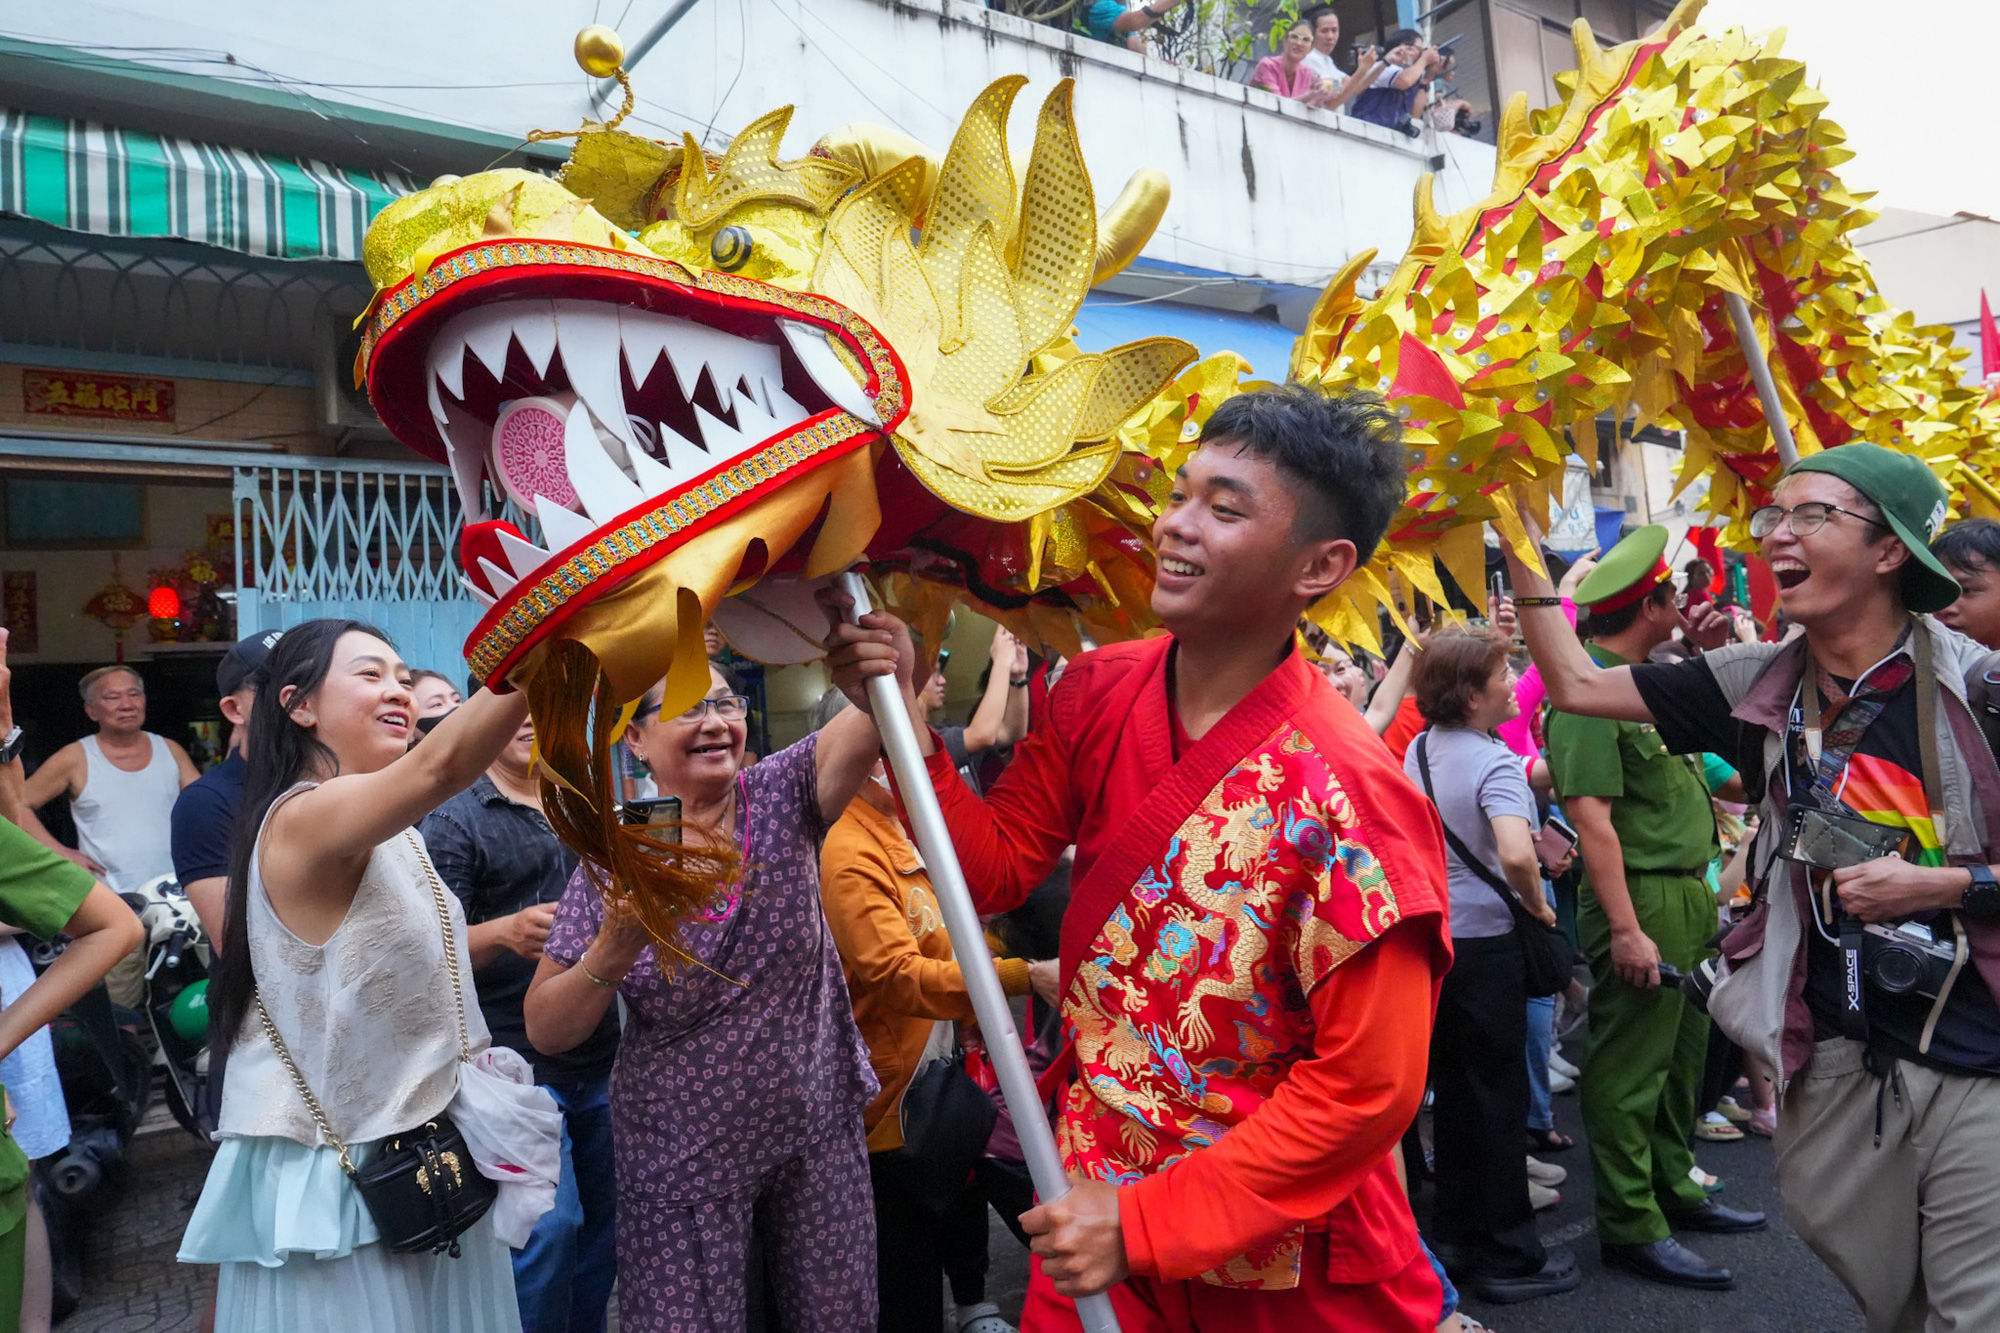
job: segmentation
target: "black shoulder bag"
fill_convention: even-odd
[[[1574,944],[1557,928],[1544,923],[1527,909],[1508,885],[1471,852],[1444,821],[1439,808],[1440,823],[1447,843],[1458,860],[1497,893],[1510,910],[1523,952],[1525,991],[1529,999],[1555,995],[1569,986],[1578,957]],[[1438,807],[1427,755],[1428,730],[1416,738],[1419,767],[1427,797]]]
[[[497,1183],[480,1172],[461,1132],[445,1112],[388,1140],[365,1168],[357,1168],[297,1066],[258,994],[254,999],[261,1025],[325,1139],[338,1151],[341,1168],[354,1183],[378,1229],[382,1243],[394,1253],[448,1253],[453,1259],[462,1255],[458,1239],[485,1214],[497,1196]],[[415,833],[408,834],[430,881],[443,934],[446,962],[458,1012],[461,1061],[472,1061],[456,943],[442,885]]]

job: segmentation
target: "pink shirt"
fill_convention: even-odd
[[[1303,99],[1313,90],[1318,80],[1310,67],[1302,62],[1287,79],[1282,58],[1274,55],[1263,58],[1256,66],[1250,81],[1252,85],[1274,91],[1282,97],[1295,100]]]
[[[1496,728],[1497,736],[1518,754],[1532,761],[1539,756],[1533,741],[1532,722],[1534,715],[1546,698],[1546,689],[1537,666],[1532,666],[1517,682],[1516,697],[1519,707],[1518,715]],[[1579,616],[1576,604],[1566,596],[1562,602],[1562,609],[1573,630]]]

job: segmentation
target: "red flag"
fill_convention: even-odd
[[[1980,329],[1982,378],[2000,375],[2000,327],[1997,327],[1985,292],[1982,287],[1980,306]]]

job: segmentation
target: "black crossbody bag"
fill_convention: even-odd
[[[1528,911],[1512,890],[1467,848],[1444,820],[1439,809],[1440,825],[1448,845],[1460,862],[1496,892],[1510,910],[1523,953],[1525,992],[1530,999],[1551,996],[1563,991],[1571,981],[1578,957],[1574,944],[1556,927],[1548,925]],[[1427,731],[1416,738],[1419,767],[1427,797],[1438,807],[1427,756]]]
[[[254,999],[260,1023],[323,1136],[338,1151],[340,1164],[362,1197],[386,1247],[396,1253],[448,1253],[453,1259],[462,1256],[458,1238],[485,1214],[497,1197],[497,1183],[480,1172],[460,1130],[443,1111],[419,1126],[391,1137],[365,1168],[358,1169],[294,1061],[258,994]],[[443,934],[446,962],[457,1006],[461,1062],[472,1061],[456,943],[442,885],[421,844],[411,832],[408,836],[429,878]]]

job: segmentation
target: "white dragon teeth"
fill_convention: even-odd
[[[649,497],[657,497],[667,494],[677,482],[672,469],[643,451],[633,451],[628,460],[638,483],[638,488]]]
[[[650,498],[661,497],[808,419],[812,413],[784,391],[785,366],[779,346],[666,314],[605,303],[570,299],[517,299],[467,310],[454,317],[434,339],[429,353],[428,402],[468,521],[487,518],[482,484],[489,474],[501,480],[490,458],[495,432],[451,400],[465,401],[467,352],[494,382],[505,386],[509,355],[516,344],[537,376],[546,376],[559,349],[576,402],[564,418],[562,469],[588,517],[538,492],[531,497],[550,550],[501,533],[508,570],[489,561],[482,572],[497,592],[551,561],[552,554],[588,537],[598,527]],[[828,401],[879,427],[879,412],[830,346],[825,331],[798,321],[779,319],[776,328]],[[643,388],[664,355],[685,400],[691,403],[705,374],[722,412],[734,414],[736,425],[702,407],[693,408],[699,438],[685,436],[663,422],[634,424],[625,400],[625,379]],[[519,389],[502,387],[503,407]]]
[[[620,469],[612,459],[592,420],[593,413],[582,401],[571,408],[566,421],[564,455],[569,479],[593,524],[603,525],[640,503],[646,496]]]
[[[777,323],[793,351],[818,386],[838,406],[873,426],[881,427],[881,418],[867,394],[852,377],[828,344],[826,334],[816,327],[791,320],[781,319]]]
[[[596,527],[592,521],[565,508],[546,497],[537,495],[535,499],[535,509],[551,552],[560,551],[589,537]]]
[[[627,417],[622,384],[620,328],[617,307],[594,302],[561,299],[554,303],[557,338],[571,386],[596,418],[628,449],[638,448]]]
[[[482,484],[490,429],[454,405],[442,401],[437,391],[437,380],[432,376],[429,380],[431,407],[434,423],[446,446],[447,455],[462,508],[468,522],[482,522],[488,519]]]
[[[517,580],[516,576],[500,569],[489,560],[483,557],[478,557],[476,563],[485,574],[489,584],[495,594],[503,596],[512,589]]]
[[[490,607],[496,604],[498,598],[493,594],[463,575],[458,575],[458,582],[477,602],[486,607]]]
[[[537,300],[508,303],[501,307],[513,314],[513,338],[522,348],[537,376],[546,376],[557,342],[554,302]]]
[[[700,429],[703,444],[709,454],[711,463],[718,463],[735,457],[749,445],[756,442],[698,406],[693,409]],[[743,409],[739,403],[739,413]]]
[[[551,552],[533,544],[503,528],[495,531],[503,551],[517,576],[527,577],[549,559]]]

